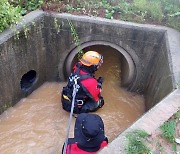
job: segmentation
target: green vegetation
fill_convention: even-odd
[[[30,11],[32,11],[36,9],[43,4],[43,0],[8,0],[0,0],[0,33],[4,31],[4,29],[5,29],[10,26],[14,24],[17,24],[20,20],[22,16],[23,15],[27,14]],[[15,31],[17,31],[14,28],[12,29]]]
[[[16,24],[20,18],[21,17],[20,12],[21,8],[19,6],[15,7],[14,7],[6,0],[0,0],[0,33],[3,32],[4,29],[8,27],[12,24]]]
[[[74,25],[71,20],[67,19],[66,19],[68,23],[72,37],[73,37],[74,42],[78,49],[78,54],[77,55],[78,57],[76,58],[80,59],[81,59],[81,58],[84,53],[80,46],[82,46],[80,44],[80,40],[76,30],[74,26]],[[58,34],[61,30],[64,24],[63,20],[61,24],[60,24],[57,19],[58,18],[54,18],[54,26],[56,30],[56,31]]]
[[[69,26],[70,26],[71,34],[72,35],[76,45],[78,48],[78,59],[82,59],[81,58],[84,53],[82,49],[81,51],[80,44],[80,40],[75,28],[74,27],[73,22],[72,24],[71,20],[67,19]]]
[[[178,125],[180,121],[180,110],[179,110],[167,121],[163,123],[160,127],[161,132],[161,136],[160,137],[158,133],[156,137],[149,136],[148,133],[143,130],[134,130],[128,133],[127,133],[126,137],[128,140],[127,144],[125,148],[127,154],[151,154],[158,151],[160,153],[166,154],[167,153],[166,148],[166,144],[165,140],[171,144],[172,148],[171,150],[175,152],[172,153],[178,153],[177,150],[177,144],[179,144],[179,140],[177,137],[176,131],[177,127],[177,123]],[[150,147],[152,148],[149,148]]]
[[[146,139],[149,135],[148,133],[143,130],[135,130],[133,131],[128,133],[126,137],[127,137],[128,141],[127,147],[125,149],[127,153],[128,154],[150,154],[152,153],[150,149],[146,146]]]
[[[170,143],[174,143],[175,135],[175,130],[176,124],[175,120],[171,120],[166,122],[161,126],[161,129],[163,137],[165,137]]]
[[[31,11],[38,9],[36,8],[41,8],[46,11],[64,12],[68,12],[74,14],[94,16],[98,16],[110,19],[114,19],[128,21],[143,23],[156,24],[167,26],[180,30],[180,5],[179,0],[120,0],[122,1],[116,0],[71,0],[73,1],[65,0],[9,0],[0,0],[0,33],[6,28],[12,24],[16,24],[22,15],[24,15]]]
[[[178,0],[124,0],[89,0],[83,1],[85,0],[74,0],[70,3],[68,0],[64,0],[60,2],[59,0],[49,0],[44,3],[43,10],[48,10],[60,12],[67,12],[75,14],[82,14],[92,16],[98,16],[110,19],[118,19],[127,21],[131,21],[143,23],[158,24],[162,25],[169,26],[178,30],[180,30],[180,4]],[[57,5],[57,2],[61,3],[61,5]]]
[[[9,0],[12,5],[16,7],[17,7],[17,6],[21,8],[21,12],[20,10],[21,15],[24,15],[31,11],[35,10],[43,4],[44,0]]]
[[[172,144],[172,150],[176,152],[177,148],[176,150],[176,143],[175,141],[176,137],[175,139],[176,135],[176,125],[178,121],[179,123],[180,119],[180,111],[179,111],[175,113],[172,118],[167,121],[160,127],[162,134],[162,136],[166,139],[167,139],[168,142]]]

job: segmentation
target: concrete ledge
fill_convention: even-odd
[[[169,67],[172,67],[173,71],[172,70],[173,74],[172,76],[174,76],[175,81],[176,85],[175,85],[177,88],[177,84],[180,84],[180,59],[179,61],[180,55],[180,33],[173,29],[168,29],[167,32],[167,37],[166,35],[167,41],[167,43],[165,44],[169,45],[170,54],[171,59],[169,59],[169,65],[172,65]]]
[[[180,89],[178,89],[174,91],[166,97],[160,102],[150,110],[143,116],[127,129],[122,133],[106,147],[101,151],[98,153],[103,154],[123,154],[125,153],[124,148],[126,144],[127,139],[125,137],[127,133],[135,129],[144,129],[147,133],[151,134],[158,128],[166,121],[175,113],[180,109]]]
[[[45,13],[46,16],[50,16],[54,17],[67,19],[72,20],[77,20],[85,22],[91,22],[101,24],[113,25],[114,26],[127,28],[140,29],[145,28],[142,30],[148,30],[149,28],[149,31],[164,32],[167,30],[167,27],[156,25],[142,24],[130,22],[123,21],[119,20],[111,19],[107,19],[99,17],[80,16],[70,14],[66,13],[59,13],[61,14],[53,13]]]

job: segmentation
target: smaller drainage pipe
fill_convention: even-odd
[[[36,71],[32,70],[29,71],[23,75],[20,82],[21,90],[24,91],[28,91],[35,83],[37,78],[37,74]]]

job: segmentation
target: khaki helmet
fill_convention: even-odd
[[[82,57],[80,61],[83,65],[88,66],[92,66],[92,65],[100,67],[103,62],[103,56],[98,53],[99,52],[93,51],[89,51],[85,53]]]

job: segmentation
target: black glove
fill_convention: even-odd
[[[97,88],[98,86],[98,88],[102,88],[102,84],[104,80],[102,77],[99,77],[97,80],[98,84]]]
[[[103,77],[99,77],[97,80],[98,82],[102,84],[104,80]]]
[[[100,108],[104,105],[104,101],[103,97],[100,97],[99,102],[99,108]]]

